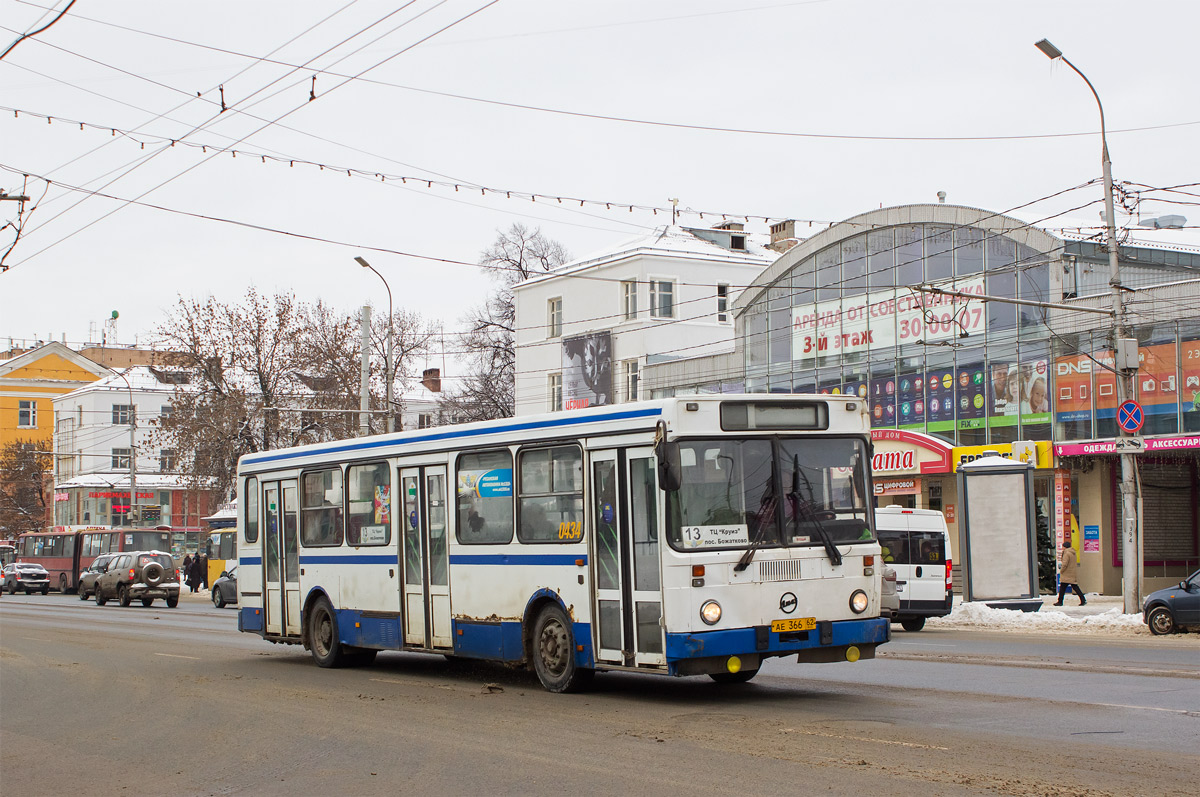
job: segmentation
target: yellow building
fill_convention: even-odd
[[[46,452],[52,449],[55,426],[53,399],[109,374],[108,369],[77,353],[61,343],[53,342],[24,352],[9,352],[7,360],[0,353],[0,449],[18,441],[35,444]],[[0,490],[7,486],[0,484]]]

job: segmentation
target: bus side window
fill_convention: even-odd
[[[386,545],[390,543],[390,532],[391,498],[389,468],[385,462],[366,465],[355,465],[348,468],[348,508],[347,543],[354,546]]]
[[[257,543],[259,531],[259,496],[258,481],[256,477],[251,477],[246,480],[244,492],[245,499],[244,522],[244,530],[246,543]]]
[[[325,546],[341,546],[344,537],[342,474],[340,466],[318,471],[307,472],[302,475],[301,540],[306,547]]]
[[[560,446],[552,448],[531,449],[520,452],[519,540],[524,543],[577,542],[583,539],[582,452],[577,446]]]
[[[511,452],[506,450],[461,454],[457,462],[456,480],[457,494],[457,514],[456,533],[458,541],[465,544],[486,544],[507,543],[512,540],[514,527],[513,504],[513,464]]]

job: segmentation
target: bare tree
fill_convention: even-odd
[[[251,288],[239,304],[225,304],[213,298],[201,301],[181,299],[159,331],[165,346],[180,353],[192,377],[190,383],[178,385],[172,400],[172,413],[160,423],[160,437],[178,452],[180,468],[192,486],[209,488],[230,496],[239,457],[250,453],[352,436],[358,429],[361,336],[357,316],[338,313],[324,303],[302,304],[291,293],[265,297]],[[395,379],[402,383],[411,377],[412,360],[427,347],[431,332],[418,316],[401,311],[391,319],[396,351]],[[382,407],[387,322],[379,324],[372,338],[370,361],[372,407]],[[371,429],[381,430],[386,426],[383,413],[371,415]]]
[[[0,449],[0,538],[14,538],[21,533],[41,531],[47,523],[50,455],[36,443],[16,440]]]
[[[571,256],[562,245],[544,236],[539,229],[532,230],[515,222],[507,231],[498,231],[498,238],[481,253],[479,264],[498,285],[483,306],[474,308],[464,320],[467,329],[457,337],[467,361],[466,373],[459,387],[444,394],[440,402],[442,412],[463,421],[483,420],[512,416],[515,411],[515,349],[514,344],[516,315],[513,287],[528,278],[551,271],[569,260]]]

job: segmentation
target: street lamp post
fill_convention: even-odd
[[[389,311],[388,315],[387,346],[385,358],[385,405],[387,410],[386,421],[386,429],[388,433],[394,432],[394,414],[392,404],[392,373],[393,339],[392,323],[393,319],[392,310],[392,297],[390,286],[385,278],[361,256],[357,256],[353,259],[363,267],[368,269],[375,273],[383,282],[387,291]]]
[[[1111,298],[1115,331],[1114,348],[1119,404],[1132,397],[1130,378],[1132,370],[1137,370],[1137,356],[1136,341],[1128,341],[1121,295],[1122,288],[1119,271],[1111,165],[1107,143],[1103,106],[1092,82],[1047,39],[1042,39],[1034,45],[1051,60],[1060,60],[1084,80],[1096,100],[1100,115],[1102,150],[1102,167],[1110,276]],[[1121,470],[1123,581],[1123,601],[1125,614],[1140,612],[1141,580],[1140,531],[1137,518],[1135,468],[1132,454],[1124,452],[1120,454]],[[1121,438],[1128,435],[1118,424],[1118,434]]]

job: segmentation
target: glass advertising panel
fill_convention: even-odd
[[[1183,423],[1183,431],[1200,431],[1200,334],[1183,334],[1180,341],[1180,354],[1181,376],[1183,388],[1181,399]]]
[[[959,361],[956,371],[956,383],[955,396],[957,407],[957,427],[960,432],[982,430],[985,426],[984,420],[986,416],[984,367],[982,350],[959,351]],[[962,446],[986,442],[981,435],[970,436],[966,438],[960,433],[959,441]]]
[[[904,369],[902,361],[902,369],[897,378],[897,420],[901,429],[924,429],[925,419],[924,371]]]
[[[927,428],[930,434],[939,433],[951,440],[954,440],[955,418],[955,372],[953,368],[935,368],[927,371],[925,379],[926,395]]]
[[[1091,439],[1092,404],[1091,361],[1086,355],[1073,354],[1054,359],[1055,371],[1053,404],[1054,418],[1057,428],[1056,439]]]
[[[1177,416],[1179,409],[1179,393],[1177,379],[1178,358],[1174,339],[1167,342],[1139,346],[1139,369],[1136,380],[1139,399],[1144,409],[1145,419],[1142,434],[1159,434],[1178,432]]]

